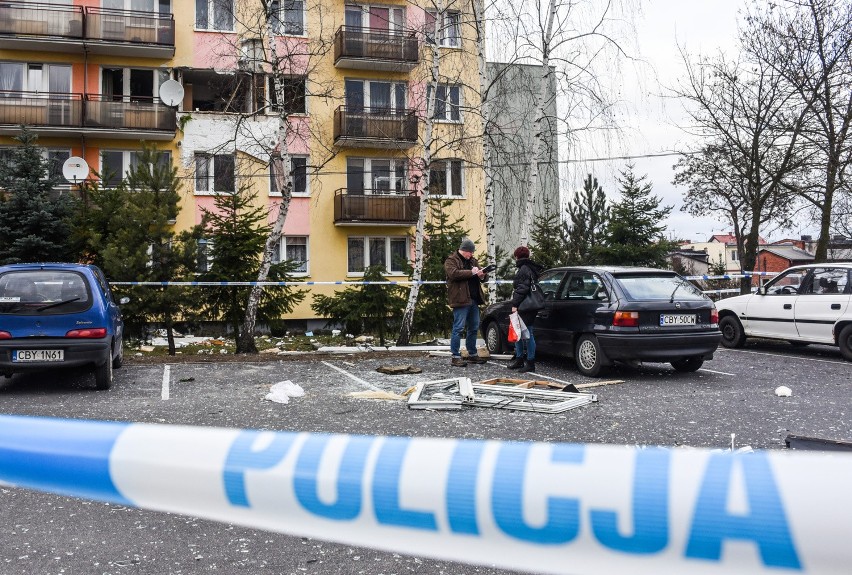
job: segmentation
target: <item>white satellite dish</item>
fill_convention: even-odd
[[[70,182],[75,184],[84,180],[85,180],[89,173],[89,167],[86,161],[82,157],[71,156],[63,162],[62,172],[65,179]]]
[[[177,80],[169,79],[162,83],[159,88],[159,96],[162,102],[167,106],[172,107],[176,107],[183,101],[184,95],[184,88]]]

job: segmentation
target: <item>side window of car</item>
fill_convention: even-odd
[[[602,288],[602,282],[598,276],[590,272],[574,272],[563,286],[561,299],[580,300],[588,300],[595,299],[600,288]]]
[[[807,270],[791,270],[791,271],[783,273],[774,280],[767,286],[766,295],[781,295],[785,296],[798,294],[800,288],[808,289],[805,281]]]
[[[559,286],[567,272],[564,271],[549,271],[551,272],[546,272],[541,275],[538,282],[546,297],[553,298],[556,293]]]
[[[94,274],[101,291],[105,296],[108,302],[112,302],[112,296],[105,278],[102,271],[96,267],[94,270]]]
[[[845,292],[848,284],[848,273],[846,269],[824,268],[815,268],[810,281],[804,293],[819,295],[841,294]]]

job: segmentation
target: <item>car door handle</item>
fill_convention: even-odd
[[[783,309],[788,309],[786,310],[792,309],[792,304],[784,304],[783,307]]]
[[[836,304],[831,304],[831,309],[833,310],[837,310],[841,309],[841,304],[835,303]]]

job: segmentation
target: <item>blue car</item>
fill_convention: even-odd
[[[114,301],[103,272],[97,266],[62,263],[0,265],[0,373],[9,378],[15,373],[61,367],[93,366],[96,389],[109,389],[113,381],[113,369],[121,366],[123,357],[122,351],[123,323],[118,305]],[[120,303],[128,301],[124,297]]]

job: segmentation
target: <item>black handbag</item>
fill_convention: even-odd
[[[518,312],[537,312],[545,307],[545,297],[543,292],[537,282],[531,282],[530,291],[522,301],[518,307]]]

